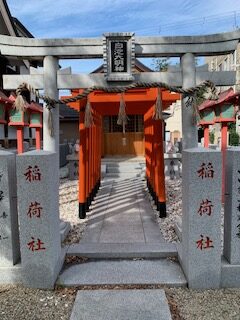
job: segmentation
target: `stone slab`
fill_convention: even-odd
[[[67,251],[67,256],[80,256],[97,259],[110,259],[119,258],[123,259],[136,258],[154,258],[177,257],[177,252],[176,245],[171,243],[162,243],[148,244],[136,243],[130,244],[106,243],[87,243],[83,244],[78,244],[70,245]]]
[[[226,151],[225,191],[224,216],[224,255],[228,261],[232,264],[236,264],[240,265],[240,201],[240,147],[234,147]]]
[[[161,320],[172,320],[166,296],[164,290],[158,289],[156,290],[90,290],[78,291],[73,308],[70,320],[80,320],[78,319],[87,320],[111,320],[115,319],[120,320],[152,320],[156,319]]]
[[[85,263],[71,266],[63,270],[58,279],[57,284],[67,286],[90,285],[103,285],[126,284],[158,284],[176,287],[186,286],[187,283],[184,275],[179,263],[168,259],[161,259],[159,260],[114,260],[102,261],[98,260],[94,261],[89,261]]]
[[[182,265],[190,288],[201,289],[206,288],[217,288],[220,286],[221,266],[221,209],[222,161],[221,152],[213,150],[201,148],[188,149],[183,151],[183,181],[182,192],[183,196],[182,237]]]
[[[18,220],[17,202],[16,161],[16,154],[9,152],[0,150],[0,267],[11,267],[17,263],[20,259],[19,229]]]

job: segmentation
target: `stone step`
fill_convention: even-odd
[[[141,171],[137,172],[115,172],[109,173],[107,172],[105,176],[105,177],[110,178],[108,177],[119,178],[126,178],[139,177],[141,176]]]
[[[111,167],[107,166],[106,171],[108,173],[126,173],[131,172],[129,173],[133,172],[136,173],[141,172],[142,169],[140,167],[138,168],[134,167],[136,168],[126,167]]]
[[[133,157],[128,158],[120,157],[111,157],[109,158],[103,158],[101,161],[105,163],[122,163],[120,164],[125,163],[146,163],[146,161],[144,157],[135,157],[131,158]]]
[[[156,258],[177,257],[177,249],[175,244],[171,243],[151,243],[147,244],[141,243],[85,243],[81,244],[76,244],[70,245],[67,251],[67,256],[74,256],[85,257],[95,259],[121,259],[142,258],[146,258],[152,259]]]
[[[178,262],[168,258],[169,259],[149,260],[90,260],[83,263],[67,266],[61,273],[58,278],[57,285],[68,286],[95,285],[152,285],[156,284],[161,285],[165,285],[173,287],[182,287],[187,285],[187,282],[180,266]]]
[[[114,319],[119,320],[125,320],[129,319],[134,320],[170,320],[172,319],[164,289],[146,290],[141,290],[79,290],[75,300],[70,320],[110,320]]]
[[[135,162],[137,163],[131,162],[133,163],[127,162],[120,163],[110,162],[106,162],[103,164],[105,164],[110,167],[124,167],[139,168],[143,166],[144,165],[139,163]]]

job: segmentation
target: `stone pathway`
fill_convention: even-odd
[[[144,183],[140,177],[132,177],[130,178],[124,178],[112,179],[106,178],[104,179],[100,190],[92,207],[93,211],[88,223],[87,229],[81,240],[81,243],[126,243],[130,244],[137,243],[145,244],[154,243],[163,243],[164,241],[158,225],[155,220],[154,214],[151,207],[148,197],[144,189]]]
[[[177,256],[176,244],[168,243],[164,240],[158,225],[147,194],[145,190],[145,183],[141,177],[132,177],[126,178],[105,178],[92,207],[93,212],[89,218],[87,227],[79,244],[70,245],[67,251],[68,256],[74,256],[86,257],[90,259],[83,263],[67,266],[60,275],[58,280],[58,284],[66,286],[89,285],[140,284],[158,284],[176,286],[186,286],[186,280],[178,262],[168,258]]]
[[[70,320],[80,320],[78,319],[87,320],[131,320],[172,320],[164,290],[85,290],[83,291],[78,291],[71,316]]]

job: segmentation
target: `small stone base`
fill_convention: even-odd
[[[70,230],[71,230],[71,226],[69,222],[61,221],[60,222],[60,230],[61,242],[63,242],[67,236]]]
[[[240,265],[234,265],[230,264],[223,256],[222,260],[221,279],[221,287],[226,288],[240,288]]]
[[[11,267],[0,267],[0,284],[19,284],[23,283],[22,270],[21,264],[19,263]]]
[[[182,241],[182,219],[179,217],[177,217],[175,221],[174,228],[175,232],[177,235],[180,241]]]
[[[47,268],[43,265],[39,267],[39,272],[38,277],[34,274],[32,274],[31,264],[29,264],[29,269],[25,270],[22,272],[23,282],[26,287],[40,289],[46,289],[50,290],[54,289],[55,285],[55,283],[61,270],[63,266],[66,254],[67,248],[68,247],[65,247],[61,249],[61,254],[56,264],[52,269],[48,268]]]

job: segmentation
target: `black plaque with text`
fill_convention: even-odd
[[[127,71],[127,42],[125,41],[111,41],[111,72],[116,73],[126,73]]]

